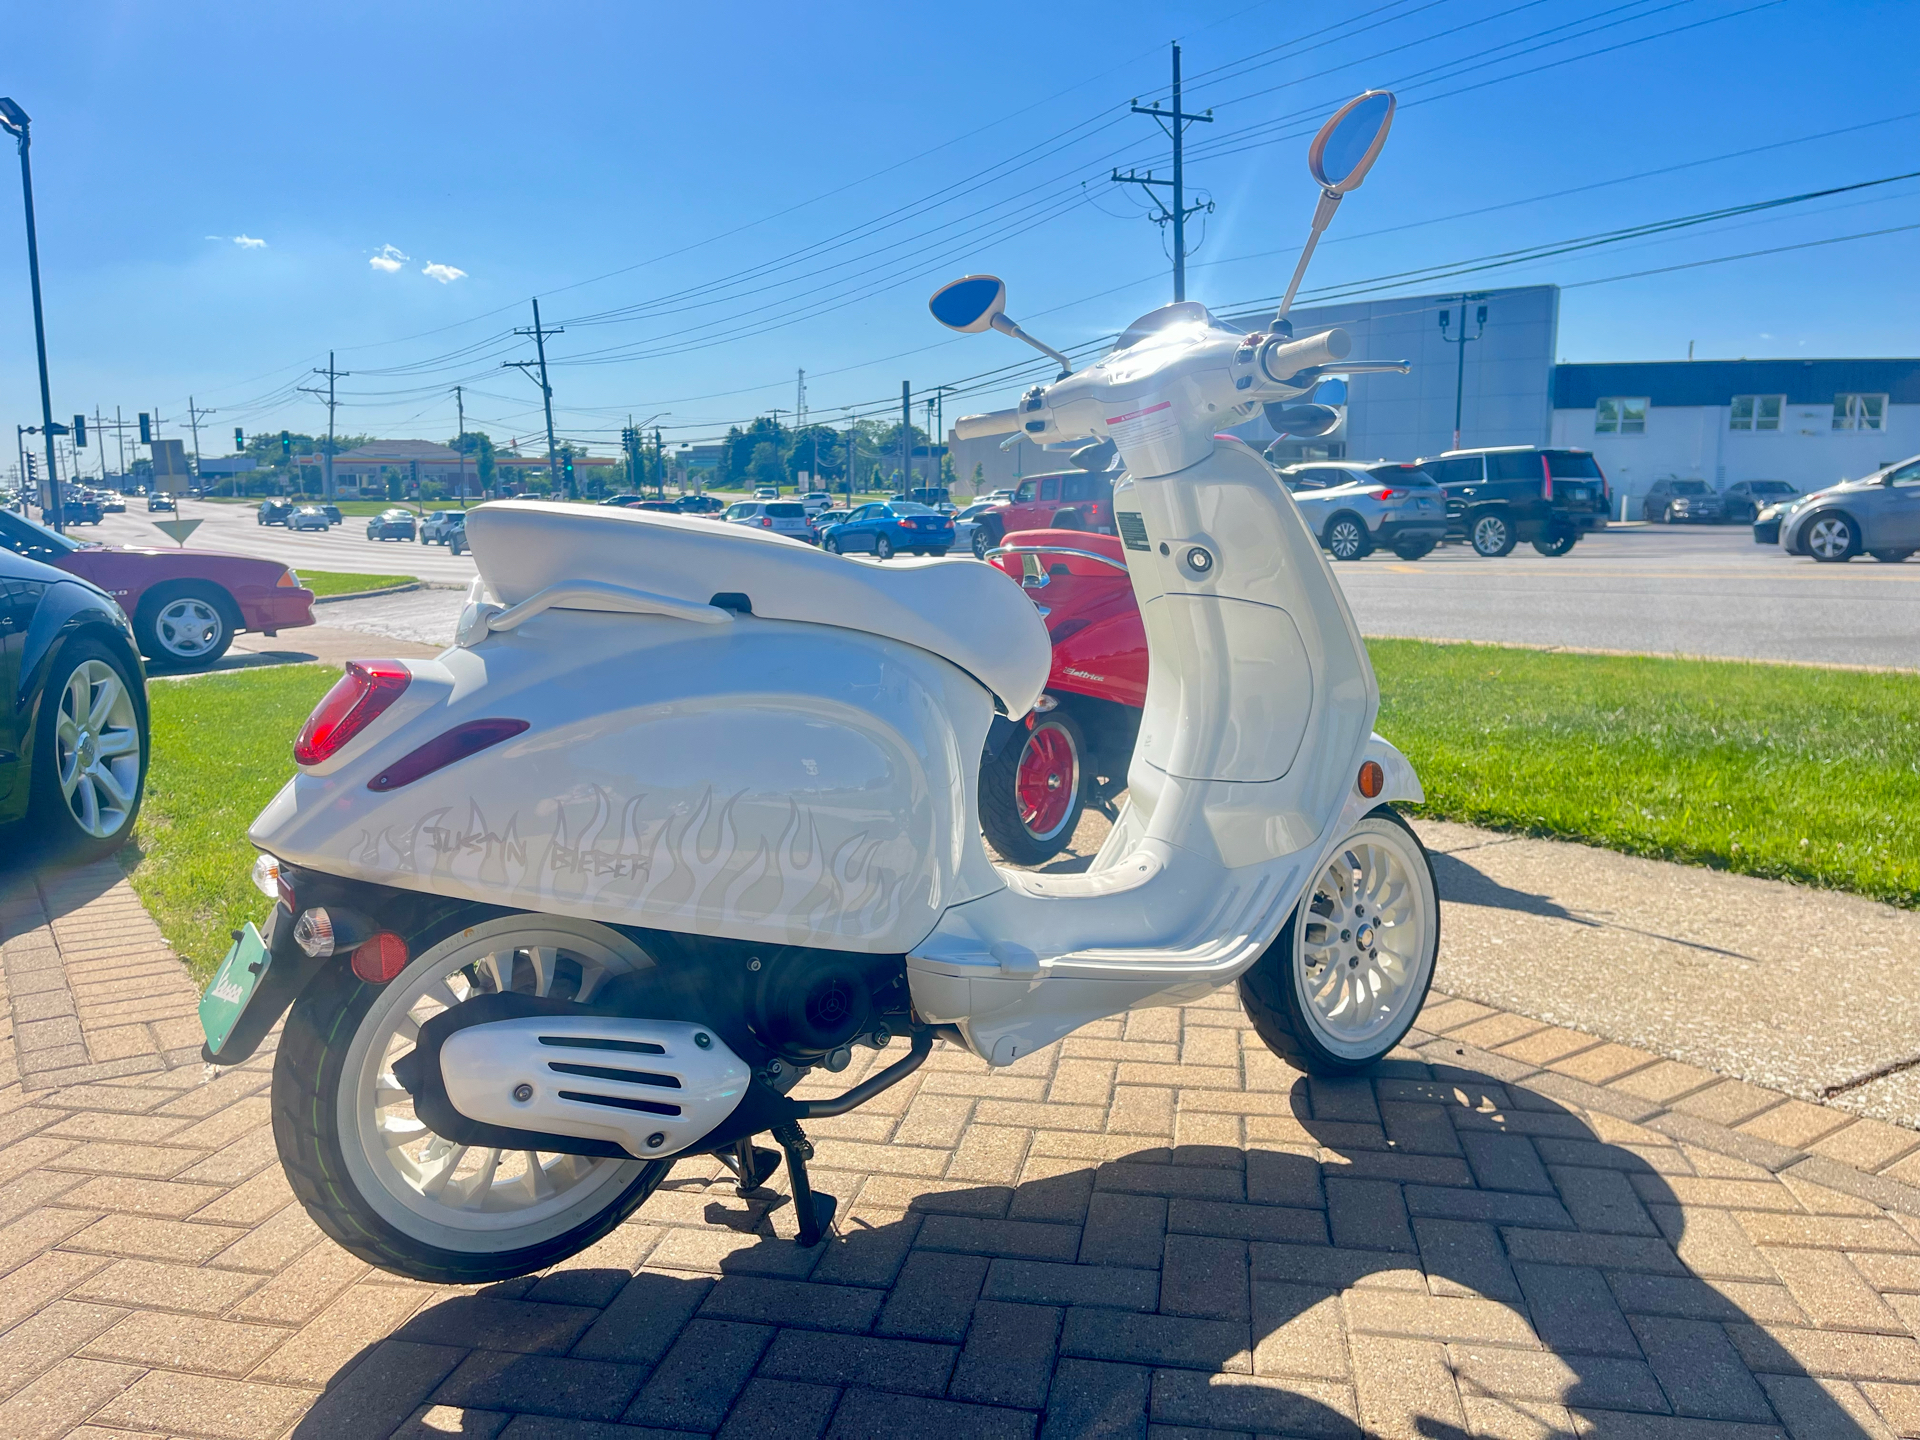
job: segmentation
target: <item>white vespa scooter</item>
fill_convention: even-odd
[[[1029,598],[996,569],[968,558],[878,565],[697,518],[533,503],[480,506],[467,523],[479,571],[454,647],[432,661],[356,663],[313,713],[295,746],[299,771],[253,824],[258,883],[278,901],[264,930],[243,930],[201,1005],[211,1063],[243,1060],[290,1005],[272,1083],[275,1138],[292,1185],[314,1220],[355,1255],[420,1279],[473,1282],[527,1273],[591,1245],[653,1192],[679,1154],[717,1154],[751,1188],[781,1159],[752,1138],[769,1130],[785,1152],[801,1242],[816,1242],[833,1208],[807,1184],[805,1118],[844,1113],[913,1072],[940,1036],[1002,1066],[1098,1017],[1190,1000],[1233,981],[1266,1043],[1308,1071],[1339,1074],[1372,1065],[1405,1035],[1429,987],[1438,941],[1438,902],[1424,849],[1387,802],[1422,798],[1412,767],[1372,730],[1378,695],[1364,646],[1315,539],[1259,454],[1216,430],[1308,393],[1327,370],[1404,369],[1348,363],[1340,330],[1293,340],[1281,314],[1266,333],[1240,334],[1188,302],[1146,315],[1101,362],[1026,393],[1016,410],[960,422],[961,432],[1113,441],[1127,466],[1114,502],[1150,649],[1150,683],[1125,808],[1086,874],[1023,874],[989,860],[974,811],[982,743],[996,714],[1027,716],[1048,676],[1049,638]],[[1393,99],[1375,92],[1336,114],[1311,151],[1323,194],[1314,236],[1379,153]],[[969,276],[934,295],[933,314],[952,328],[1014,333],[999,280]],[[905,1055],[835,1100],[794,1100],[798,1078],[908,1038]],[[1319,422],[1307,405],[1280,414],[1296,431]]]

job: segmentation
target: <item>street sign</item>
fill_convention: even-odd
[[[186,459],[183,441],[176,439],[155,439],[149,443],[152,460],[154,489],[176,495],[186,493],[190,487],[191,478]]]
[[[184,546],[184,542],[203,522],[200,518],[188,519],[158,520],[149,522],[169,537],[174,539],[179,546]]]

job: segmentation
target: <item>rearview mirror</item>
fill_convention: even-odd
[[[965,333],[979,333],[993,327],[993,319],[1004,311],[1006,302],[1006,286],[1000,278],[988,275],[965,276],[942,287],[929,299],[929,308],[935,319],[944,326]]]
[[[1300,439],[1319,438],[1331,433],[1338,428],[1341,418],[1339,411],[1328,405],[1314,404],[1287,405],[1277,402],[1269,402],[1263,408],[1266,420],[1279,436]]]
[[[1309,171],[1324,190],[1342,196],[1358,188],[1380,153],[1389,132],[1396,106],[1395,96],[1389,91],[1369,91],[1347,103],[1324,124],[1309,148]]]

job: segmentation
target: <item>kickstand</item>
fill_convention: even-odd
[[[779,1151],[753,1145],[751,1137],[743,1137],[731,1146],[711,1152],[736,1178],[737,1193],[746,1196],[759,1189],[778,1167],[781,1156]]]
[[[772,1134],[785,1153],[798,1226],[797,1244],[808,1248],[818,1243],[831,1224],[838,1203],[833,1196],[814,1193],[807,1170],[807,1161],[813,1157],[813,1148],[796,1121],[787,1121],[773,1129]]]

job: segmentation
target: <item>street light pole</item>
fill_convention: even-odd
[[[1458,335],[1449,334],[1451,309],[1443,309],[1439,314],[1439,324],[1442,331],[1443,342],[1455,345],[1458,349],[1456,384],[1456,409],[1452,447],[1455,451],[1461,447],[1462,428],[1465,345],[1482,338],[1489,308],[1484,304],[1478,305],[1476,315],[1476,333],[1470,336],[1466,332],[1467,300],[1485,300],[1483,295],[1461,295],[1460,328]]]
[[[52,420],[49,383],[30,167],[30,118],[12,98],[0,98],[0,125],[16,137],[22,177],[31,290],[43,417],[42,433],[45,445],[55,529],[64,532],[64,506],[56,460],[55,437],[57,433]]]

